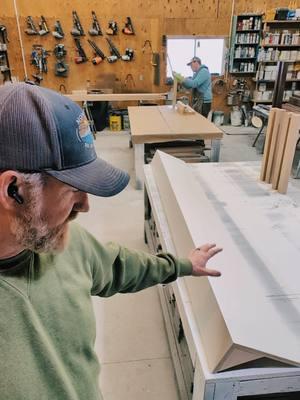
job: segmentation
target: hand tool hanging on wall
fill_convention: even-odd
[[[81,45],[80,40],[80,39],[75,37],[74,40],[75,40],[75,44],[77,49],[78,56],[75,57],[74,60],[76,64],[80,64],[88,61],[88,59],[84,50]]]
[[[106,39],[108,43],[111,55],[112,56],[107,57],[107,61],[110,63],[114,63],[115,62],[119,59],[121,59],[121,55],[117,48],[116,47],[109,38],[106,38]]]
[[[125,54],[121,57],[123,61],[132,61],[134,56],[134,50],[130,48],[126,48],[125,50]]]
[[[2,25],[0,25],[0,34],[2,35],[4,43],[9,43],[8,34],[7,35],[7,30],[6,26]]]
[[[64,36],[64,32],[62,28],[61,24],[59,20],[56,20],[55,24],[54,25],[54,31],[52,31],[52,35],[57,39],[62,39]]]
[[[59,77],[66,77],[68,76],[68,72],[69,68],[67,64],[62,60],[58,60],[55,64],[55,75]]]
[[[153,52],[152,45],[150,40],[146,40],[143,45],[142,50],[143,54],[145,52],[147,47],[149,47],[150,48],[152,57],[151,58],[151,64],[154,68],[153,84],[158,85],[160,84],[160,57],[159,53]]]
[[[135,86],[135,81],[132,74],[130,73],[126,75],[124,82],[124,87],[129,88],[129,86],[135,87],[136,85]]]
[[[101,63],[105,58],[105,56],[103,52],[101,50],[96,44],[95,42],[89,39],[88,38],[88,42],[94,51],[95,55],[95,56],[92,60],[93,65],[97,65]]]
[[[131,19],[130,17],[127,17],[127,22],[126,20],[125,26],[122,30],[123,33],[127,35],[133,35],[135,34]]]
[[[112,20],[110,21],[109,21],[108,25],[108,29],[106,30],[106,34],[111,35],[116,35],[118,31],[118,29],[117,22]]]
[[[88,31],[91,36],[102,36],[103,34],[99,23],[96,15],[94,11],[92,11],[92,19],[93,19],[92,23],[92,27]]]
[[[31,16],[26,17],[27,29],[25,29],[25,33],[28,35],[38,35],[38,31],[35,25]]]
[[[31,55],[31,64],[34,65],[40,74],[49,72],[48,71],[47,64],[47,58],[50,54],[50,52],[48,51],[40,45],[33,45],[33,49]]]
[[[82,26],[80,20],[76,11],[72,11],[73,25],[73,29],[72,27],[71,34],[74,36],[84,36],[85,34]]]
[[[65,62],[65,57],[67,53],[67,51],[65,48],[64,44],[57,44],[55,47],[53,52],[56,58],[55,71],[55,75],[58,76],[63,77],[67,77],[68,75],[69,66]]]
[[[39,29],[38,34],[41,36],[43,36],[49,33],[49,31],[47,23],[45,18],[43,17],[45,16],[41,16],[41,18],[38,25],[39,25]]]

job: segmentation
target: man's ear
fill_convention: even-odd
[[[23,204],[23,199],[22,195],[23,191],[23,180],[18,172],[12,170],[8,170],[0,173],[0,202],[3,207],[8,210],[15,208],[18,203],[19,205]]]

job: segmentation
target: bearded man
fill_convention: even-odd
[[[128,174],[98,158],[95,152],[92,135],[82,109],[67,98],[53,91],[26,83],[4,85],[0,89],[0,326],[0,352],[1,356],[0,397],[6,400],[49,400],[100,400],[101,396],[98,386],[99,364],[94,350],[95,326],[91,296],[111,296],[117,293],[134,292],[159,283],[168,283],[180,276],[190,275],[201,276],[219,276],[220,272],[206,268],[207,261],[221,250],[213,244],[206,244],[194,250],[187,259],[177,259],[170,254],[160,254],[156,256],[131,250],[114,243],[103,245],[82,228],[74,223],[70,223],[78,214],[89,210],[88,193],[107,197],[116,195],[125,188],[129,180]]]

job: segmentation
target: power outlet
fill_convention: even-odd
[[[143,81],[144,77],[141,73],[139,76],[139,80],[142,81]]]

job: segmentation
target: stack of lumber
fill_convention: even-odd
[[[280,193],[284,194],[287,192],[288,182],[292,166],[297,141],[299,137],[300,123],[300,114],[292,113],[282,109],[272,108],[270,112],[268,125],[266,135],[264,154],[263,157],[260,178],[264,182],[272,184],[272,188]]]

